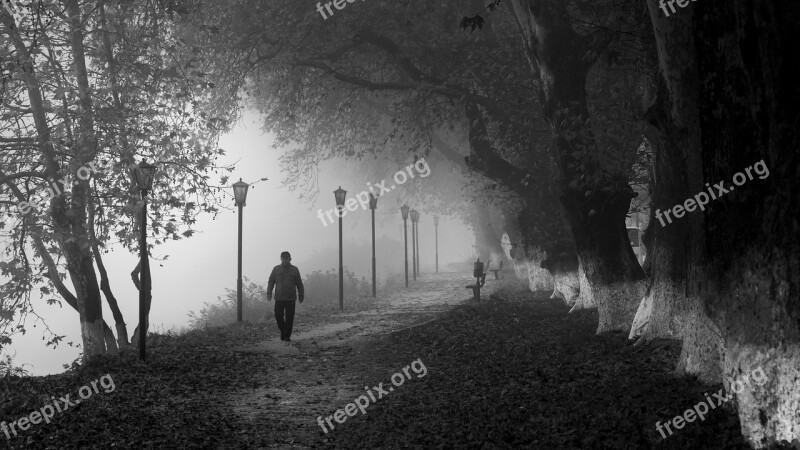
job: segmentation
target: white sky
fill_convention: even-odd
[[[315,206],[299,202],[297,194],[279,186],[282,178],[278,165],[279,152],[271,148],[271,138],[260,131],[257,114],[247,113],[233,131],[221,139],[220,145],[228,153],[219,163],[231,164],[239,160],[236,170],[231,174],[231,184],[241,177],[246,183],[265,177],[270,179],[250,189],[244,210],[243,233],[243,275],[254,281],[265,282],[270,269],[279,262],[280,251],[289,250],[303,277],[309,270],[334,266],[327,262],[309,261],[310,256],[323,247],[338,247],[338,225],[324,227],[316,215],[317,208],[326,210],[336,205],[332,191],[340,185],[349,191],[348,198],[364,188],[362,183],[348,183],[339,170],[322,169],[319,182],[321,192]],[[151,261],[153,300],[150,316],[153,331],[178,330],[187,325],[189,311],[199,312],[204,302],[212,302],[226,290],[236,288],[237,214],[233,209],[220,214],[215,221],[209,215],[201,216],[193,228],[202,230],[189,239],[167,243],[154,250],[154,255],[170,255],[166,262]],[[78,358],[80,350],[62,343],[55,350],[44,346],[43,326],[30,319],[27,324],[27,335],[17,335],[8,350],[17,366],[22,365],[35,376],[63,372],[62,366]],[[103,256],[113,289],[131,336],[138,320],[138,293],[131,281],[130,274],[137,262],[137,258],[121,248]],[[462,223],[442,217],[439,227],[439,265],[462,260],[474,244],[474,235]],[[66,335],[65,342],[81,343],[78,314],[65,303],[63,308],[48,305],[34,293],[32,299],[36,311],[56,334]],[[344,238],[369,242],[370,211],[356,210],[344,217]],[[394,239],[400,239],[402,222],[399,211],[382,209],[380,201],[376,216],[376,233],[378,241],[384,232]],[[427,247],[422,241],[433,233],[432,219],[421,220],[421,252]],[[104,319],[114,329],[113,318],[104,301]],[[395,203],[390,196],[402,196],[402,190],[387,194],[387,202]],[[397,169],[387,167],[386,179]],[[349,265],[345,246],[344,266]],[[380,249],[377,258],[381,266]]]

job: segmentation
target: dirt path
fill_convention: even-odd
[[[409,332],[417,325],[437,319],[439,314],[458,304],[471,300],[471,291],[464,287],[474,281],[467,273],[442,273],[424,275],[408,288],[377,299],[376,309],[353,313],[336,313],[327,318],[322,325],[310,327],[301,315],[297,317],[291,343],[280,342],[276,336],[253,346],[233,348],[234,352],[258,354],[275,360],[275,370],[268,373],[254,375],[255,388],[239,390],[228,397],[227,402],[237,416],[235,420],[272,428],[274,441],[257,443],[263,448],[307,448],[325,443],[325,436],[316,424],[316,417],[331,414],[364,392],[363,383],[356,383],[360,371],[368,369],[367,365],[357,355],[374,340],[395,339],[404,332]],[[482,290],[482,299],[487,297],[504,283],[490,279]]]

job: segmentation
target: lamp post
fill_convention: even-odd
[[[344,213],[344,206],[346,195],[346,191],[339,187],[334,193],[337,206],[337,213],[339,220],[339,302],[340,310],[343,310],[343,243],[342,220]]]
[[[417,213],[416,226],[416,243],[415,241],[417,258],[416,266],[417,274],[421,275],[420,267],[421,259],[421,253],[419,247],[419,242],[421,231],[420,233],[419,222],[421,215],[420,213]]]
[[[409,206],[405,205],[401,207],[401,212],[403,220],[404,234],[404,243],[405,265],[405,287],[408,288],[408,265],[407,230],[407,221],[409,213]]]
[[[240,177],[240,180],[232,185],[234,192],[235,202],[238,207],[238,260],[237,293],[237,322],[242,322],[242,234],[243,212],[243,208],[246,204],[246,200],[249,184],[243,182]]]
[[[416,210],[412,209],[410,213],[412,222],[412,253],[413,261],[412,259],[413,276],[413,280],[416,281],[417,273],[417,260],[416,241],[417,227],[418,213]]]
[[[151,288],[148,284],[150,278],[149,263],[147,255],[146,229],[147,225],[147,195],[148,191],[152,190],[153,180],[156,167],[148,163],[143,159],[140,164],[132,166],[131,175],[134,182],[140,191],[142,202],[142,213],[140,227],[140,262],[141,268],[140,277],[139,304],[139,356],[143,362],[146,358],[146,350],[145,350],[147,327],[147,294]]]
[[[369,206],[370,206],[372,218],[372,294],[374,299],[376,296],[376,278],[375,237],[375,211],[377,207],[377,197],[372,194],[369,194],[370,198]]]
[[[435,272],[438,273],[438,230],[439,216],[434,216],[435,232]]]

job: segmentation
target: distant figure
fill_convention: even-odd
[[[298,268],[290,264],[291,258],[289,251],[285,251],[280,254],[281,264],[274,267],[268,280],[267,295],[268,300],[271,301],[273,288],[275,288],[275,305],[274,312],[278,327],[281,332],[281,340],[290,342],[295,311],[296,289],[299,296],[300,304],[304,299],[304,288]]]

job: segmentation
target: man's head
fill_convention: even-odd
[[[280,256],[281,260],[281,264],[284,266],[288,266],[290,265],[291,257],[290,253],[287,251],[283,251]]]

